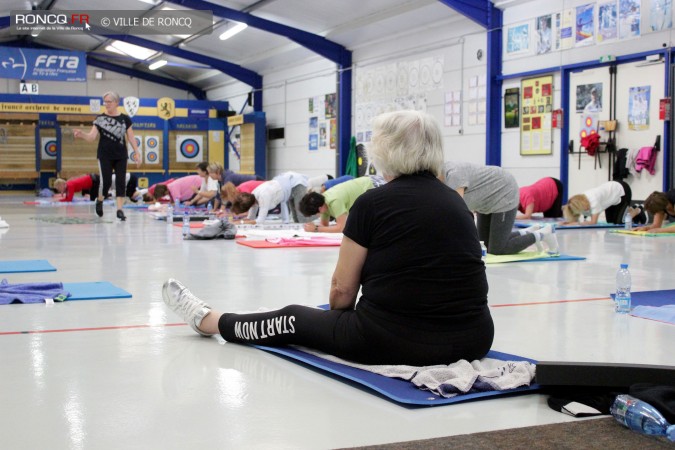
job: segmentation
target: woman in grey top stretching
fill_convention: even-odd
[[[519,188],[513,176],[501,168],[494,166],[485,166],[462,162],[448,161],[444,166],[445,183],[461,195],[470,210],[477,213],[477,226],[479,239],[485,243],[489,253],[497,255],[515,254],[534,244],[541,252],[544,248],[541,243],[546,243],[549,253],[558,253],[558,243],[552,225],[541,227],[537,225],[514,232],[513,228],[519,202]]]

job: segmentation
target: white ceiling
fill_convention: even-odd
[[[255,16],[322,36],[351,50],[413,28],[429,27],[462,19],[460,15],[437,0],[242,0],[238,1],[212,0],[211,3],[251,14]],[[219,36],[228,22],[216,17],[213,34],[189,38],[183,42],[175,36],[144,35],[139,37],[238,65],[264,76],[273,70],[292,65],[316,55],[284,37],[250,27],[229,40],[220,41]],[[169,2],[153,6],[139,0],[45,0],[41,3],[18,0],[1,0],[0,16],[8,16],[10,11],[30,9],[34,3],[38,9],[48,7],[54,10],[146,10],[166,5],[176,9],[185,9]],[[107,62],[148,72],[147,66],[151,61],[141,61],[108,52],[104,49],[109,42],[105,37],[82,34],[30,38],[37,44],[58,48],[84,51]],[[219,71],[204,67],[203,62],[183,59],[163,54],[150,59],[168,59],[169,64],[151,73],[180,80],[206,90],[233,79]],[[0,43],[16,40],[16,36],[10,35],[8,29],[0,30]]]

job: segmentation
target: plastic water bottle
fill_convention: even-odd
[[[480,241],[481,251],[481,258],[484,263],[487,257],[487,248],[485,245],[484,241]]]
[[[624,226],[625,230],[632,230],[632,218],[630,213],[627,208],[623,219],[624,223]]]
[[[669,440],[675,442],[675,425],[670,425],[659,411],[651,405],[629,395],[622,394],[617,396],[610,410],[611,415],[620,423],[632,430],[646,435],[665,436]]]
[[[631,276],[627,264],[621,264],[620,268],[616,275],[615,311],[622,314],[629,313],[631,308]]]
[[[184,237],[188,236],[190,233],[190,215],[189,210],[185,209],[182,220],[182,233]]]
[[[213,209],[213,205],[211,201],[209,201],[207,205],[207,208],[208,220],[211,220],[209,221],[215,220],[215,213]]]
[[[171,226],[173,222],[174,209],[172,204],[170,203],[168,204],[167,205],[167,213],[166,220],[168,225]]]

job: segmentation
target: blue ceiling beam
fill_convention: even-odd
[[[106,61],[100,60],[87,55],[87,63],[88,65],[115,72],[127,75],[135,78],[178,89],[190,92],[197,100],[207,100],[206,92],[194,86],[184,82],[170,79],[130,68],[113,64]]]
[[[257,89],[262,88],[262,76],[250,70],[235,64],[204,55],[168,45],[131,35],[120,35],[100,34],[108,38],[126,42],[160,52],[184,59],[201,63],[214,68],[244,83]]]
[[[247,13],[201,0],[164,0],[167,2],[183,6],[191,9],[200,10],[209,10],[213,12],[214,16],[243,23],[255,28],[285,37],[312,51],[337,64],[344,68],[351,66],[351,52],[341,45],[331,41],[321,36],[255,16]]]
[[[262,111],[262,76],[250,70],[234,64],[208,56],[159,43],[151,40],[145,39],[130,35],[105,35],[107,38],[119,40],[184,59],[201,63],[212,67],[252,87],[254,99],[253,104],[254,111]]]
[[[477,23],[488,30],[492,28],[491,20],[492,11],[490,10],[496,9],[490,0],[439,0],[439,1],[452,9]]]

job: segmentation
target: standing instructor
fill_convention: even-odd
[[[132,128],[132,121],[130,117],[118,111],[120,96],[114,92],[107,92],[102,96],[105,109],[105,113],[97,116],[90,131],[86,133],[79,129],[73,131],[74,137],[83,139],[89,142],[93,141],[100,135],[97,152],[97,158],[99,162],[99,171],[102,182],[99,187],[99,191],[95,206],[96,213],[99,217],[103,217],[103,202],[112,184],[112,173],[116,173],[116,190],[117,218],[123,221],[127,219],[122,210],[124,204],[127,157],[126,141],[130,143],[134,151],[137,167],[141,166],[141,159]]]

